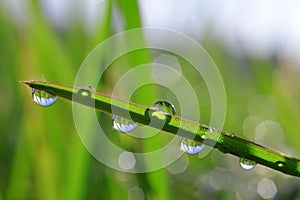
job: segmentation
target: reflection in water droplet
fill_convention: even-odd
[[[174,115],[175,113],[175,109],[174,105],[170,102],[166,100],[162,100],[155,102],[151,108],[152,108],[151,112],[151,116],[149,117],[154,117],[160,120],[167,120],[167,116],[166,118],[165,114],[170,114]]]
[[[256,162],[254,161],[252,161],[248,159],[244,158],[240,158],[240,164],[243,169],[247,170],[251,170],[255,168],[256,164]]]
[[[158,111],[160,111],[165,113],[174,115],[176,112],[174,105],[170,102],[166,100],[160,100],[156,102],[155,102],[152,107],[153,108]]]
[[[118,116],[113,115],[112,117],[113,123],[113,128],[120,132],[124,133],[128,133],[134,131],[136,129],[137,125],[137,123],[132,121],[133,120],[129,120]]]
[[[40,90],[34,89],[33,87],[32,92],[32,97],[34,102],[41,106],[46,107],[53,105],[57,100],[57,97],[55,96]]]
[[[203,150],[205,146],[204,144],[198,145],[192,140],[191,140],[184,138],[180,137],[180,149],[189,154],[193,155],[198,154]]]

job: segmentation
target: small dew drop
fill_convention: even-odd
[[[95,91],[93,90],[95,89],[90,86],[85,87],[87,88],[83,88],[79,89],[77,93],[82,96],[85,97],[91,97],[91,91]]]
[[[283,167],[284,166],[284,162],[280,161],[277,161],[275,164],[279,167]]]
[[[32,91],[32,97],[34,102],[43,107],[48,107],[52,105],[57,101],[57,97],[53,95],[43,91],[39,90],[33,88]]]
[[[203,150],[205,146],[204,144],[198,145],[192,140],[191,140],[184,138],[180,137],[180,149],[189,154],[193,155],[198,154]]]
[[[132,121],[133,120],[129,120],[118,116],[113,115],[112,118],[113,124],[113,128],[120,132],[125,133],[129,133],[135,130],[137,126],[137,123]]]
[[[208,135],[214,133],[214,130],[211,128],[210,127],[206,128],[202,127],[199,127],[198,130],[199,134],[200,132],[201,137],[203,140],[207,139],[212,135]],[[203,134],[204,133],[206,134]]]
[[[244,158],[240,158],[240,165],[243,169],[247,170],[251,170],[255,168],[256,164],[256,162],[254,161],[252,161],[248,159]]]

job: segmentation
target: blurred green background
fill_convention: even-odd
[[[91,7],[97,5],[100,15],[89,16],[97,19],[92,28],[88,28],[83,16],[87,16],[88,12],[84,14],[76,13],[82,8],[78,5],[75,10],[65,7],[71,15],[64,26],[57,25],[46,17],[43,1],[12,1],[28,11],[7,9],[5,1],[1,2],[0,15],[0,42],[1,46],[0,63],[2,97],[0,101],[1,144],[0,149],[0,199],[182,199],[300,199],[300,181],[296,178],[259,166],[251,171],[245,171],[239,166],[238,158],[214,150],[207,156],[201,159],[196,156],[184,156],[172,165],[152,173],[130,174],[110,169],[91,156],[80,141],[72,117],[72,103],[60,100],[54,106],[47,108],[38,107],[32,100],[30,89],[21,85],[18,81],[36,79],[72,84],[82,61],[97,44],[119,31],[143,26],[142,11],[139,6],[140,1],[89,1]],[[300,147],[298,143],[300,125],[299,64],[290,57],[276,52],[270,56],[254,56],[240,51],[238,56],[220,41],[213,38],[207,28],[200,42],[208,52],[219,68],[225,85],[227,100],[227,111],[224,130],[283,152],[300,157]],[[110,94],[117,79],[132,66],[151,62],[159,52],[143,51],[133,53],[126,58],[121,58],[108,69],[97,89]],[[107,125],[107,131],[114,143],[127,149],[142,152],[154,149],[170,137],[162,135],[141,142],[137,139],[116,133],[111,127],[110,116],[99,114],[99,121]],[[176,98],[164,88],[146,85],[135,93],[131,99],[147,106],[159,99],[168,99],[176,102]],[[199,92],[202,123],[210,123],[209,95],[205,93],[206,87],[202,80],[194,76],[194,69],[184,68],[183,72],[190,80]],[[66,21],[65,18],[54,18],[58,21]]]

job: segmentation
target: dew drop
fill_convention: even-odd
[[[170,102],[166,100],[159,100],[153,104],[151,108],[152,108],[151,115],[150,117],[154,117],[160,120],[167,120],[167,116],[166,118],[165,114],[170,114],[174,115],[175,113],[175,109],[174,105]]]
[[[252,161],[248,159],[244,158],[240,158],[240,165],[243,169],[247,170],[251,170],[255,168],[256,164],[256,162],[254,161]]]
[[[155,102],[152,107],[153,108],[158,111],[163,112],[169,114],[175,115],[176,111],[174,105],[170,102],[166,100],[160,100],[156,102]]]
[[[277,161],[275,164],[279,167],[283,167],[284,166],[284,162],[280,161]]]
[[[203,144],[199,145],[195,142],[192,140],[191,140],[184,138],[180,137],[180,149],[189,154],[193,155],[198,154],[204,149],[205,145]]]
[[[156,118],[162,122],[166,120],[166,124],[171,119],[165,115],[167,114],[171,114],[174,115],[176,111],[174,105],[170,102],[166,100],[159,100],[153,104],[151,108],[152,108],[151,112],[150,117],[152,117]]]
[[[137,125],[137,123],[132,121],[133,120],[129,120],[118,116],[113,115],[112,118],[113,124],[113,128],[120,132],[124,133],[128,133],[134,131],[136,129]]]
[[[77,93],[83,97],[91,97],[91,91],[94,91],[88,87],[84,88],[79,89]]]
[[[32,97],[34,102],[43,107],[47,107],[52,105],[57,101],[57,97],[53,95],[43,91],[35,89],[36,88],[32,88]]]

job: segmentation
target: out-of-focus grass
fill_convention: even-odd
[[[249,193],[249,186],[252,192],[249,198],[258,198],[255,189],[257,181],[263,177],[272,177],[277,185],[280,197],[292,198],[298,195],[298,180],[258,167],[257,171],[245,172],[239,168],[237,159],[214,151],[204,159],[200,159],[196,156],[188,156],[190,164],[184,173],[172,174],[166,169],[144,174],[127,174],[110,169],[97,161],[85,149],[78,136],[72,118],[72,108],[69,102],[58,101],[55,105],[46,109],[39,107],[32,102],[30,91],[18,83],[19,80],[40,79],[44,76],[47,80],[71,84],[82,61],[93,47],[113,34],[112,1],[106,1],[107,10],[100,20],[100,24],[91,35],[85,32],[83,25],[75,22],[62,32],[57,31],[45,18],[37,3],[27,3],[31,11],[26,25],[21,26],[13,22],[5,10],[0,11],[0,42],[1,46],[0,65],[2,97],[0,101],[0,146],[0,197],[7,199],[122,199],[128,195],[128,190],[134,186],[139,186],[144,192],[147,199],[205,199],[209,198],[222,199],[231,199],[239,194],[244,195]],[[236,59],[218,44],[212,43],[208,40],[205,47],[219,67],[226,87],[228,104],[226,123],[224,129],[243,136],[245,120],[250,116],[258,116],[260,121],[271,120],[280,123],[285,134],[285,141],[277,141],[286,148],[277,150],[288,151],[300,155],[300,147],[297,143],[300,117],[299,112],[299,96],[292,93],[298,82],[294,75],[293,81],[286,78],[285,66],[280,63],[277,67],[272,61],[253,58],[241,60]],[[142,27],[137,1],[120,1],[114,2],[122,14],[126,29]],[[140,145],[135,145],[130,137],[116,135],[116,141],[130,149],[148,151],[160,145],[160,137],[143,140]],[[201,91],[205,90],[205,86],[193,77],[193,71],[184,66],[184,73],[189,74],[192,84],[200,94],[201,119],[208,124],[210,115],[209,100],[201,96]],[[136,93],[132,100],[149,106],[163,95],[151,86]],[[121,72],[131,68],[124,66],[112,66],[112,70],[108,70],[98,90],[111,92],[113,81],[109,78],[121,76]],[[136,66],[154,60],[150,51],[140,51],[132,54],[125,59],[127,66]],[[256,102],[253,107],[253,98],[259,95],[266,95],[276,102],[269,110],[263,112],[260,108],[268,105],[268,103]],[[111,124],[110,117],[100,114],[100,118],[109,128]],[[229,184],[222,185],[222,179],[229,180]],[[284,184],[293,183],[287,190]],[[150,72],[142,75],[149,76]]]

